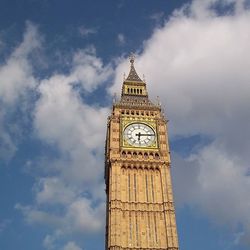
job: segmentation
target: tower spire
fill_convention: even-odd
[[[122,96],[126,96],[143,97],[148,97],[146,86],[146,84],[138,75],[136,71],[134,66],[135,56],[132,52],[129,57],[130,65],[130,70],[127,78],[124,79],[122,91]]]
[[[132,81],[139,82],[143,82],[138,75],[136,71],[134,66],[135,56],[132,52],[129,57],[131,65],[130,66],[130,71],[128,76],[126,80],[124,81]]]

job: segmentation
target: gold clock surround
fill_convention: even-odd
[[[157,138],[157,129],[156,122],[151,120],[139,119],[132,120],[129,118],[123,118],[121,124],[121,136],[120,134],[121,142],[121,146],[128,149],[131,148],[136,148],[142,150],[155,149],[158,147]],[[125,129],[132,124],[144,124],[149,127],[154,131],[155,135],[155,136],[154,140],[152,144],[147,146],[139,146],[131,145],[126,139],[124,135]]]

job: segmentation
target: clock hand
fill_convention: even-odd
[[[139,133],[134,135],[138,136],[138,141],[140,141],[140,136],[143,135],[139,132]]]
[[[156,136],[153,134],[140,134],[140,136]]]

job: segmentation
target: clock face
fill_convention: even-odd
[[[141,147],[148,147],[152,145],[155,141],[156,137],[155,131],[149,126],[143,123],[131,123],[133,124],[129,124],[124,130],[124,138],[128,144],[132,145],[130,146]]]

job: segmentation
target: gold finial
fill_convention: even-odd
[[[133,64],[135,60],[135,56],[133,52],[132,51],[129,57],[131,65],[133,65]]]

